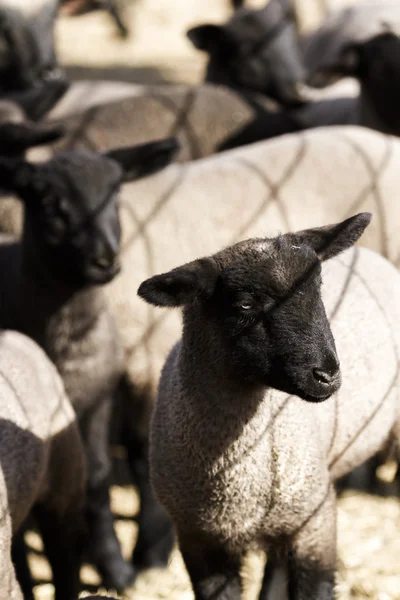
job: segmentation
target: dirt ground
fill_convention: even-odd
[[[62,18],[57,25],[57,45],[62,62],[67,65],[72,79],[106,79],[130,81],[142,83],[163,83],[173,81],[196,83],[201,80],[204,59],[185,38],[184,31],[193,24],[209,21],[222,22],[229,14],[229,0],[126,0],[121,0],[124,4],[124,13],[131,30],[131,36],[125,41],[118,38],[113,24],[106,14],[95,13],[76,18]],[[371,496],[355,492],[347,492],[338,502],[338,533],[339,547],[337,588],[339,600],[400,600],[400,504],[392,497]],[[175,551],[168,569],[143,573],[125,596],[128,600],[192,600],[193,596],[179,552]],[[138,499],[133,488],[114,487],[112,491],[113,508],[117,518],[117,530],[126,557],[130,556],[136,536],[135,516],[138,509]],[[41,541],[37,534],[31,532],[26,536],[30,549],[30,561],[36,580],[35,596],[37,600],[49,600],[53,598],[53,587],[50,582],[50,569],[42,554]],[[246,583],[246,599],[255,598],[263,565],[263,556],[250,556],[242,572]],[[305,26],[315,23],[325,5],[342,5],[352,0],[301,0]],[[85,566],[81,573],[86,591],[98,591],[99,578],[93,568]],[[251,0],[253,5],[263,6],[264,0]]]
[[[370,496],[355,492],[347,492],[338,502],[338,568],[337,587],[339,600],[400,600],[400,503],[394,498],[388,497]],[[139,575],[134,585],[123,596],[129,600],[192,600],[193,596],[180,554],[175,550],[168,569],[147,571]],[[136,535],[137,529],[134,518],[137,512],[138,505],[136,493],[132,488],[113,487],[112,491],[113,509],[118,518],[116,526],[126,559],[130,556]],[[41,552],[42,548],[41,541],[36,533],[27,533],[27,540],[30,547],[30,563],[38,583],[35,589],[35,600],[52,600],[54,590],[50,580],[50,570],[46,561]],[[252,555],[247,559],[243,569],[243,575],[245,583],[245,600],[255,600],[258,589],[265,557]],[[99,580],[94,568],[85,565],[82,570],[82,580],[87,593],[99,592],[104,595],[111,594],[113,590],[106,590],[98,587]]]

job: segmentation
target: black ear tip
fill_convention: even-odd
[[[370,223],[372,219],[373,216],[372,213],[368,212],[362,212],[364,213],[359,213],[356,217],[360,225],[362,225],[365,227],[367,227]]]
[[[176,137],[169,137],[171,138],[167,138],[161,142],[161,149],[168,151],[175,154],[177,152],[181,149],[181,144],[178,138]]]
[[[149,289],[150,291],[151,285],[149,285],[150,280],[145,280],[145,281],[141,283],[137,291],[137,295],[142,298],[142,299],[147,300]]]
[[[191,28],[186,31],[186,36],[192,43],[196,49],[204,51],[208,51],[209,42],[216,37],[217,33],[220,29],[219,26],[211,24],[204,24],[202,25],[198,25]]]
[[[188,39],[193,43],[196,37],[196,33],[197,27],[192,27],[186,31],[186,35]]]

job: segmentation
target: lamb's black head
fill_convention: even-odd
[[[35,18],[28,19],[18,11],[0,7],[0,93],[2,97],[17,102],[24,110],[28,116],[34,119],[39,119],[47,113],[67,90],[68,84],[64,71],[60,67],[57,61],[54,50],[53,28],[56,6],[48,2]]]
[[[289,1],[271,0],[263,10],[239,9],[229,22],[222,26],[208,24],[195,27],[189,30],[187,34],[195,47],[208,53],[209,59],[206,76],[207,81],[263,93],[288,106],[296,106],[303,102],[298,84],[304,82],[305,72],[300,55],[296,28]]]
[[[394,134],[400,134],[400,37],[390,32],[384,32],[366,41],[350,44],[343,49],[337,61],[318,72],[310,79],[310,83],[318,82],[327,78],[330,82],[335,78],[349,76],[355,77],[360,81],[366,100],[377,115],[387,126],[387,130]]]
[[[338,390],[341,380],[339,364],[334,341],[321,296],[321,263],[353,245],[361,235],[371,218],[370,213],[362,213],[340,224],[288,234],[272,239],[251,239],[226,249],[211,257],[198,260],[163,275],[156,276],[142,283],[137,293],[149,302],[161,306],[185,306],[190,323],[190,310],[200,316],[199,327],[206,321],[207,328],[218,347],[224,348],[225,363],[231,368],[230,376],[237,377],[242,381],[269,386],[314,402],[322,401]]]
[[[54,277],[75,285],[100,284],[108,282],[119,272],[120,226],[118,211],[118,195],[122,183],[136,179],[160,168],[170,162],[178,147],[176,140],[172,138],[135,147],[115,150],[103,155],[87,152],[67,152],[56,155],[51,161],[41,164],[32,164],[25,162],[13,164],[0,161],[0,185],[18,194],[25,203],[25,239],[40,256],[41,263],[54,273]]]

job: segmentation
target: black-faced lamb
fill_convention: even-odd
[[[54,49],[53,29],[57,5],[54,1],[37,4],[33,3],[17,3],[12,0],[1,0],[0,5],[0,97],[17,102],[29,117],[36,120],[42,117],[51,109],[67,90],[68,84],[64,71],[59,66]]]
[[[225,25],[203,24],[192,28],[186,33],[196,48],[209,54],[206,76],[206,81],[213,83],[221,83],[230,87],[260,92],[271,97],[285,106],[295,106],[304,102],[299,85],[305,82],[305,70],[303,66],[294,17],[290,0],[270,0],[264,8],[257,10],[244,8],[237,11]]]
[[[28,337],[13,331],[0,331],[0,491],[2,510],[0,533],[0,576],[1,586],[0,597],[5,599],[22,600],[21,589],[16,579],[11,557],[12,536],[17,534],[23,522],[32,509],[44,542],[45,550],[52,568],[56,600],[76,600],[80,588],[79,573],[86,532],[84,512],[86,465],[83,447],[73,410],[65,393],[62,381],[54,366],[42,350]]]
[[[132,148],[117,149],[105,155],[84,152],[60,153],[49,162],[36,164],[0,161],[0,179],[3,185],[22,199],[24,206],[24,227],[21,242],[12,241],[7,237],[0,238],[0,262],[3,266],[0,277],[0,322],[6,326],[28,334],[42,346],[57,366],[77,415],[88,460],[87,510],[91,558],[99,570],[105,585],[121,590],[134,579],[134,568],[123,560],[115,533],[109,503],[108,481],[110,466],[108,447],[110,416],[124,373],[124,352],[113,318],[108,309],[102,286],[119,274],[120,228],[118,212],[118,192],[123,181],[128,181],[158,169],[169,162],[177,147],[175,139]],[[136,566],[152,566],[166,561],[173,541],[168,519],[153,501],[148,483],[141,481],[144,498],[141,508],[139,539],[134,557]],[[143,456],[136,456],[138,465],[143,463]],[[146,519],[147,510],[153,520]]]
[[[349,248],[357,241],[372,216],[365,212],[340,223],[269,238],[250,239],[147,280],[139,288],[139,295],[154,306],[183,307],[183,335],[170,353],[163,370],[152,420],[150,454],[152,484],[174,521],[183,556],[197,599],[241,598],[240,567],[245,551],[254,546],[266,551],[269,555],[259,598],[269,598],[279,580],[281,588],[275,597],[288,597],[292,600],[333,600],[336,562],[336,514],[334,481],[391,442],[399,452],[400,274],[386,259],[364,248]]]
[[[356,102],[356,110],[354,122],[393,135],[400,135],[400,120],[398,108],[399,102],[400,76],[400,38],[392,32],[388,31],[364,41],[354,42],[344,47],[335,62],[315,73],[316,81],[320,77],[354,77],[360,81],[360,95]]]

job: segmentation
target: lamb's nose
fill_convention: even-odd
[[[337,381],[340,376],[340,372],[339,367],[336,367],[328,370],[317,368],[313,368],[313,374],[314,378],[318,383],[326,385],[331,385]]]

